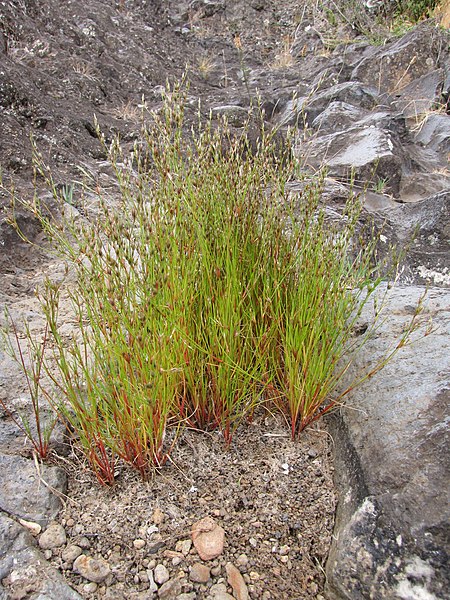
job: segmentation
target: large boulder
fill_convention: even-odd
[[[450,229],[450,195],[449,191],[443,191],[422,200],[409,203],[379,202],[379,206],[374,205],[372,194],[366,194],[369,198],[368,204],[373,207],[370,213],[363,216],[368,221],[374,221],[380,232],[379,254],[386,256],[390,253],[393,246],[403,253],[401,279],[402,283],[431,285],[446,287],[450,287],[450,274],[448,258],[448,240]]]
[[[334,114],[329,112],[327,118],[320,121],[318,134],[309,139],[299,136],[295,151],[300,161],[315,170],[321,167],[326,166],[330,174],[340,179],[349,180],[355,178],[357,183],[377,178],[386,181],[391,194],[398,195],[402,178],[403,166],[407,159],[401,145],[400,137],[404,129],[402,122],[397,123],[390,114],[381,111],[369,113],[345,129],[322,135],[322,128],[325,132],[330,129],[327,123],[334,120]],[[344,109],[348,120],[351,114],[348,109]],[[319,122],[317,117],[313,123]]]
[[[361,59],[359,63],[355,65],[352,75],[352,79],[373,85],[375,84],[378,90],[386,91],[391,94],[398,93],[416,80],[427,75],[434,69],[445,66],[448,59],[448,34],[439,28],[432,22],[424,22],[393,43],[386,46],[372,48],[370,54]]]
[[[427,292],[425,316],[433,319],[434,331],[424,337],[425,329],[418,332],[418,339],[412,345],[402,348],[391,362],[352,393],[348,406],[331,420],[332,433],[336,446],[336,481],[340,496],[334,540],[327,567],[329,600],[359,600],[364,598],[418,600],[446,599],[450,583],[448,568],[450,510],[448,500],[450,464],[448,452],[448,434],[450,374],[450,291],[432,288]],[[394,348],[411,318],[424,291],[422,287],[403,287],[389,291],[386,307],[386,317],[353,366],[348,382],[368,368],[390,348]],[[368,319],[373,308],[369,306],[362,320]]]

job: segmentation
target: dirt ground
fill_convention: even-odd
[[[94,114],[108,141],[117,133],[125,144],[137,140],[142,104],[150,109],[160,104],[162,86],[187,74],[190,81],[189,98],[194,107],[200,98],[205,115],[214,106],[235,103],[248,106],[250,93],[261,92],[266,111],[276,111],[276,98],[288,97],[301,76],[289,54],[298,24],[319,26],[314,2],[255,0],[240,1],[124,0],[67,1],[1,0],[0,7],[0,161],[5,184],[13,181],[21,194],[31,195],[35,182],[42,193],[44,181],[34,180],[30,135],[53,173],[56,185],[77,185],[80,166],[102,179],[105,156],[96,137]],[[68,456],[56,459],[68,472],[69,488],[59,520],[67,533],[67,545],[47,552],[47,556],[84,598],[151,598],[148,571],[163,563],[189,598],[207,598],[215,584],[226,581],[225,564],[230,561],[241,569],[251,598],[284,599],[323,598],[324,569],[332,534],[335,506],[331,459],[332,441],[323,424],[306,432],[298,442],[291,442],[284,423],[264,412],[238,430],[229,449],[225,448],[221,435],[185,431],[168,464],[145,483],[127,469],[119,470],[114,488],[101,488],[73,446]],[[24,245],[3,221],[1,232],[0,265],[0,304],[7,307],[18,322],[24,318],[37,333],[44,324],[33,292],[46,273],[58,280],[63,270],[60,263],[36,248]],[[193,522],[210,515],[226,530],[224,554],[207,565],[212,568],[207,583],[190,581],[190,567],[200,559],[188,543]],[[103,584],[89,583],[74,572],[66,550],[72,543],[91,556],[104,558],[111,567],[111,574]],[[14,403],[25,394],[25,383],[12,365],[0,383],[2,399]],[[22,228],[40,245],[39,228],[27,215],[18,215]],[[325,59],[318,57],[308,68],[310,77]],[[8,194],[0,193],[0,209],[8,208]]]

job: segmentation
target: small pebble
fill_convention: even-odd
[[[219,565],[218,565],[211,568],[211,574],[213,577],[217,577],[221,573],[222,569],[223,568]]]
[[[191,568],[189,577],[191,581],[199,583],[205,583],[209,580],[210,576],[210,569],[206,565],[197,562],[193,564]]]
[[[191,549],[192,545],[192,540],[188,539],[184,539],[186,540],[179,540],[176,544],[175,548],[177,552],[181,552],[184,556],[188,555]]]
[[[108,563],[103,558],[95,559],[82,554],[74,561],[73,570],[89,581],[97,583],[103,582],[107,578],[110,573],[110,568]]]
[[[84,536],[80,538],[77,544],[79,546],[83,549],[88,549],[91,547],[91,543],[87,537]]]
[[[93,582],[89,582],[91,583],[88,583],[83,586],[83,590],[87,593],[93,593],[97,591],[97,587],[98,587],[97,583]]]
[[[155,567],[154,572],[154,579],[156,583],[160,585],[166,583],[169,579],[170,577],[168,569],[162,564],[159,564]]]
[[[139,550],[145,547],[146,542],[145,541],[145,540],[139,538],[134,540],[133,541],[133,545],[135,549]]]
[[[181,581],[177,578],[170,579],[161,586],[158,591],[158,598],[166,600],[172,600],[178,596],[181,592]]]
[[[71,544],[70,543],[62,552],[62,559],[67,562],[69,563],[73,563],[76,558],[82,554],[82,550],[79,546]]]
[[[143,583],[147,583],[148,581],[148,576],[146,571],[140,571],[138,574],[139,582]]]
[[[22,519],[19,519],[19,523],[29,531],[32,535],[36,536],[40,534],[42,530],[42,528],[40,524]]]
[[[157,591],[158,587],[158,586],[154,580],[153,570],[149,569],[146,571],[148,579],[149,585],[149,589],[150,593],[154,593]]]
[[[241,570],[241,572],[246,570],[247,566],[248,566],[249,560],[246,554],[242,552],[238,557],[235,562],[236,566]]]
[[[39,539],[39,545],[41,549],[46,550],[59,547],[65,544],[67,540],[66,535],[64,528],[60,524],[56,523],[52,523],[41,535]]]
[[[159,525],[163,523],[165,519],[165,515],[159,507],[158,507],[154,510],[152,518],[153,522],[157,525]]]

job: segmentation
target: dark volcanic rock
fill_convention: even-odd
[[[426,301],[427,315],[432,317],[436,330],[431,334],[402,349],[391,363],[352,394],[351,406],[333,419],[333,436],[336,442],[337,470],[340,501],[335,530],[336,537],[328,564],[329,597],[333,599],[392,598],[411,598],[444,599],[450,586],[448,568],[448,538],[450,513],[447,494],[450,481],[450,465],[448,457],[448,415],[450,380],[450,292],[431,288]],[[353,375],[365,368],[399,338],[425,288],[405,287],[390,291],[386,319],[353,368]]]
[[[444,31],[435,26],[434,22],[426,22],[412,30],[397,41],[385,47],[373,48],[368,56],[364,57],[355,67],[352,74],[352,79],[374,85],[380,90],[386,91],[391,94],[397,93],[416,80],[429,74],[429,72],[447,63],[449,50],[448,46],[447,35]]]
[[[52,490],[64,493],[66,489],[66,476],[64,471],[59,467],[39,465],[39,472],[33,460],[20,457],[0,454],[0,509],[15,516],[38,523],[44,526],[59,513],[61,504],[60,500]]]

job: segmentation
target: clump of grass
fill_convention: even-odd
[[[245,134],[234,136],[225,121],[216,129],[211,121],[185,131],[183,93],[179,87],[168,91],[161,112],[153,114],[130,158],[115,140],[107,150],[118,184],[119,196],[111,199],[98,189],[99,217],[94,220],[57,220],[42,209],[37,197],[26,204],[41,223],[49,239],[65,259],[76,285],[69,286],[69,301],[76,325],[70,339],[63,335],[59,316],[60,288],[49,281],[39,294],[53,348],[50,357],[41,361],[59,399],[58,411],[77,433],[84,451],[101,483],[113,483],[116,460],[124,460],[146,477],[155,466],[163,465],[182,425],[204,430],[220,429],[229,444],[237,426],[262,403],[281,410],[289,422],[292,438],[342,400],[355,383],[339,391],[342,378],[370,331],[354,342],[353,329],[364,306],[381,281],[381,267],[376,264],[376,238],[372,235],[361,248],[355,242],[361,205],[357,197],[350,194],[338,225],[328,221],[321,201],[324,173],[307,183],[300,200],[287,191],[288,179],[302,177],[288,144],[282,154],[272,135],[262,130],[256,149]],[[64,196],[58,190],[39,156],[36,169],[48,182],[64,214]],[[380,360],[371,373],[384,364]],[[357,377],[361,382],[369,373]]]

